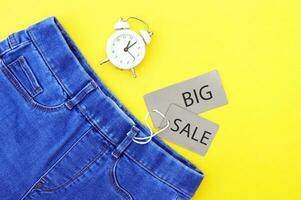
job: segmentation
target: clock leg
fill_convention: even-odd
[[[131,70],[134,78],[138,77],[136,75],[135,69],[133,67]]]
[[[109,58],[106,58],[100,62],[100,66],[101,65],[109,61]]]

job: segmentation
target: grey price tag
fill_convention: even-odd
[[[205,155],[218,129],[218,125],[210,121],[196,115],[196,114],[189,111],[175,104],[171,104],[166,114],[166,119],[170,121],[170,125],[169,128],[162,132],[161,132],[159,136],[166,139],[187,149],[197,153],[203,156]],[[164,121],[159,127],[163,127],[166,125]]]
[[[151,116],[154,126],[158,128],[162,120],[162,118],[150,111],[156,109],[165,114],[169,105],[172,103],[174,103],[187,109],[195,113],[199,113],[227,104],[227,98],[221,82],[220,76],[216,70],[215,70],[208,73],[170,86],[147,94],[144,97],[146,104]]]

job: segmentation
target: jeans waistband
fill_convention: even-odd
[[[15,48],[19,47],[23,45],[25,45],[30,42],[30,40],[27,35],[25,30],[24,30],[17,33],[10,34],[8,38],[0,42],[0,58],[6,53],[10,51]]]
[[[80,101],[76,107],[98,131],[115,146],[121,143],[126,136],[126,133],[134,126],[138,128],[140,136],[150,135],[148,131],[122,104],[107,88],[96,75],[76,46],[56,18],[51,17],[43,21],[32,26],[25,30],[13,34],[0,43],[0,57],[11,50],[28,42],[32,42],[42,56],[49,69],[64,90],[70,98],[74,97],[80,93],[84,87],[91,84],[97,88]],[[190,197],[194,194],[203,178],[203,173],[182,157],[173,151],[158,138],[154,137],[151,143],[144,145],[133,143],[123,152],[135,162],[154,176],[183,194]],[[71,105],[70,109],[74,108]]]

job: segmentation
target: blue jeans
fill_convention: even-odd
[[[150,143],[143,145],[134,143],[132,139],[136,136],[144,137],[149,134],[148,130],[121,104],[95,74],[73,42],[56,19],[52,17],[47,19],[24,30],[13,34],[0,43],[0,173],[0,200],[34,199],[77,200],[92,200],[99,199],[104,200],[127,199],[148,200],[191,199],[203,178],[203,173],[163,143],[159,138],[155,137]]]

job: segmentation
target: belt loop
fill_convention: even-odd
[[[14,32],[13,34],[9,35],[8,40],[9,45],[11,49],[15,49],[13,48],[18,45],[17,41],[15,37],[15,36]]]
[[[66,107],[70,110],[74,108],[73,107],[80,103],[85,97],[95,89],[96,89],[97,86],[95,82],[93,81],[92,81],[89,83],[73,97],[70,99],[65,103]]]
[[[133,126],[130,131],[125,135],[127,135],[123,140],[116,148],[112,153],[112,154],[117,160],[121,155],[131,143],[132,142],[134,137],[138,134],[140,130],[135,126]]]

